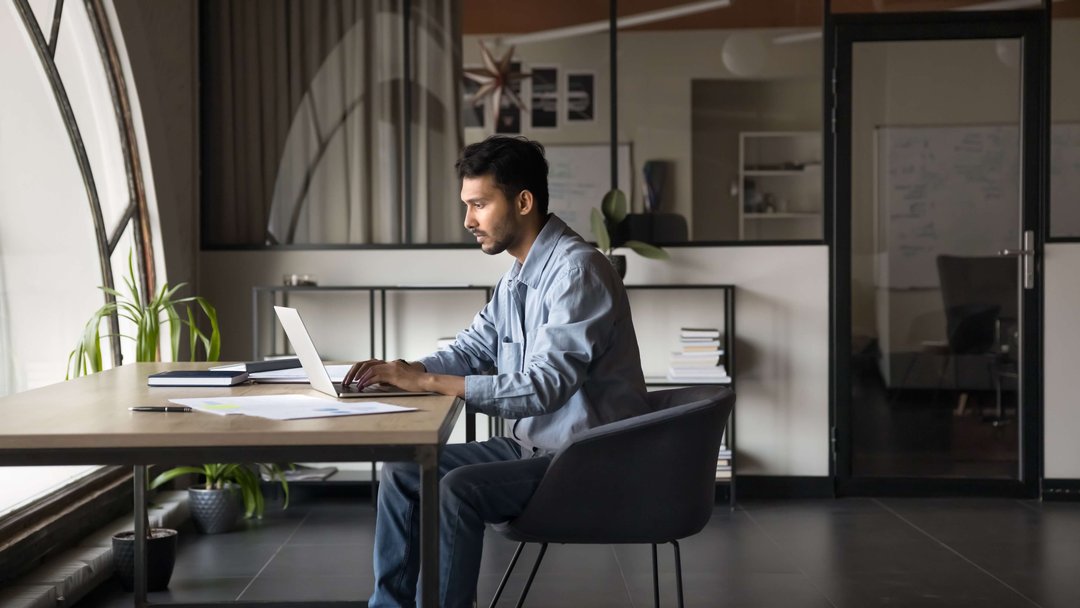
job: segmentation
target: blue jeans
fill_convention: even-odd
[[[485,523],[507,522],[520,514],[537,487],[551,460],[550,455],[522,459],[520,446],[508,438],[497,437],[483,442],[447,445],[442,451],[439,463],[440,535],[440,607],[445,608],[471,607],[475,594],[481,559]],[[419,547],[419,467],[413,463],[384,463],[379,491],[374,553],[375,589],[368,603],[371,608],[415,606],[420,603],[417,583],[420,570]]]

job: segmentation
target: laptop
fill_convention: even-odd
[[[274,309],[291,344],[313,388],[328,395],[340,398],[390,397],[403,396],[430,395],[430,392],[405,391],[394,386],[378,384],[359,389],[354,384],[344,388],[341,383],[332,381],[297,310],[292,308],[275,306]]]

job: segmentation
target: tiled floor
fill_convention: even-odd
[[[692,607],[845,608],[896,607],[1036,607],[1074,608],[1080,605],[1080,504],[990,499],[856,499],[746,502],[733,512],[719,505],[705,531],[682,542],[686,606]],[[265,520],[242,531],[210,537],[183,529],[177,566],[168,592],[152,595],[151,601],[362,599],[369,593],[372,581],[370,552],[374,515],[369,503],[358,499],[304,499],[283,512],[270,510]],[[539,607],[652,606],[649,546],[550,546],[525,605]],[[515,545],[489,532],[479,588],[480,605],[488,603]],[[79,608],[128,607],[132,598],[113,582],[80,601]],[[669,545],[660,550],[662,606],[675,606],[673,559]],[[501,605],[513,605],[536,553],[527,549]]]

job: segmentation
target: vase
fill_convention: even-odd
[[[147,591],[161,591],[167,588],[174,568],[177,545],[177,530],[163,528],[152,528],[147,543]],[[132,591],[134,587],[134,531],[116,533],[112,538],[113,559],[117,575],[123,588],[127,591]]]
[[[206,534],[216,534],[230,531],[235,528],[243,511],[243,506],[239,489],[232,484],[228,484],[225,488],[218,489],[195,486],[188,488],[190,510],[198,530]]]
[[[620,278],[625,278],[627,267],[626,255],[616,254],[610,254],[606,256],[609,261],[617,272]]]

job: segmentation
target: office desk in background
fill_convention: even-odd
[[[136,550],[135,607],[147,606],[145,574],[145,498],[145,466],[157,463],[324,461],[416,461],[421,468],[421,557],[424,606],[438,606],[438,457],[464,404],[460,399],[444,396],[387,398],[383,401],[419,408],[414,412],[285,421],[276,421],[244,416],[218,416],[196,413],[129,413],[128,406],[166,404],[169,398],[285,394],[321,395],[307,385],[259,384],[217,388],[175,387],[146,387],[147,374],[174,369],[203,369],[211,364],[173,363],[144,363],[127,365],[90,376],[0,398],[0,411],[4,411],[4,424],[0,426],[0,466],[72,465],[76,464],[131,465],[134,471]],[[297,605],[295,601],[276,605]]]

